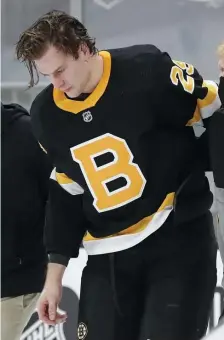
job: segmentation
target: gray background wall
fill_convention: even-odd
[[[31,91],[24,91],[29,78],[25,68],[16,61],[14,55],[14,45],[18,39],[19,33],[31,24],[40,15],[54,8],[68,11],[81,18],[91,33],[97,40],[98,49],[124,46],[141,43],[154,43],[163,50],[167,50],[175,59],[181,59],[193,63],[206,78],[213,79],[218,79],[217,62],[215,52],[217,45],[224,40],[224,0],[69,0],[40,0],[36,1],[26,0],[2,0],[2,56],[1,60],[2,66],[2,101],[9,102],[15,100],[29,108],[32,99],[43,85]]]

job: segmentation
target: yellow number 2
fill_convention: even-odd
[[[173,84],[177,86],[179,83],[180,82],[186,92],[191,93],[193,93],[195,85],[194,79],[190,76],[194,74],[194,68],[192,65],[184,63],[185,62],[177,61],[173,60],[173,63],[176,65],[172,67],[170,75],[171,80]],[[185,70],[187,74],[186,78],[185,79],[184,72]]]

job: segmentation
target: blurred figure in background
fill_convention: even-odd
[[[217,240],[223,264],[224,264],[224,43],[218,47],[218,64],[220,72],[219,93],[220,98],[222,103],[222,107],[214,113],[210,120],[209,129],[208,127],[210,153],[211,165],[213,172],[215,187],[214,185],[215,196],[215,202],[214,204],[217,216],[214,222]],[[223,279],[222,285],[224,288],[224,277]],[[224,310],[222,314],[222,320],[223,318]]]
[[[2,192],[1,209],[1,296],[1,340],[19,340],[23,330],[35,309],[37,300],[44,284],[46,269],[47,257],[43,241],[43,231],[45,220],[45,208],[48,196],[48,183],[51,170],[44,153],[40,148],[32,133],[29,114],[24,108],[19,105],[14,104],[8,105],[1,104],[1,139],[2,143],[1,148],[2,155],[1,170],[1,188]]]

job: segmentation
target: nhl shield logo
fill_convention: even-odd
[[[57,326],[52,326],[42,323],[42,321],[38,320],[36,322],[32,324],[32,326],[25,330],[20,339],[21,340],[33,340],[37,339],[52,340],[66,340],[65,333],[64,335],[63,325],[61,324],[55,325]]]
[[[84,121],[87,122],[91,122],[93,118],[91,112],[89,111],[85,111],[82,115]]]

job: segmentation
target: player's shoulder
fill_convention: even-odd
[[[127,47],[111,50],[109,50],[111,57],[112,71],[112,75],[111,79],[113,79],[113,75],[116,80],[119,78],[119,82],[116,81],[116,89],[119,86],[126,89],[125,91],[144,91],[149,88],[149,84],[154,83],[155,74],[155,70],[157,62],[158,57],[161,55],[161,51],[154,45],[145,44],[147,45],[135,45]]]
[[[155,45],[147,44],[143,45],[135,45],[117,49],[109,50],[111,55],[112,63],[112,74],[117,74],[121,76],[119,77],[129,81],[133,88],[133,79],[135,79],[135,84],[139,87],[142,82],[141,88],[147,86],[149,82],[152,82],[154,77],[154,73],[153,71],[155,68],[160,55],[162,54],[160,50]],[[122,83],[122,79],[120,80]]]
[[[53,86],[54,85],[50,84],[41,91],[35,98],[32,103],[30,113],[32,118],[33,117],[41,116],[41,114],[47,110],[52,103],[53,105]]]
[[[35,135],[38,140],[40,140],[40,135],[44,134],[43,133],[43,122],[48,122],[48,126],[50,120],[48,116],[49,116],[50,111],[52,111],[54,104],[55,106],[53,99],[53,84],[52,86],[51,84],[46,87],[36,96],[31,105],[30,113],[31,119],[31,124]]]
[[[126,47],[114,49],[109,50],[110,53],[112,57],[115,61],[126,62],[134,62],[141,63],[146,61],[146,59],[148,63],[150,59],[153,60],[157,58],[161,53],[161,51],[155,45],[149,44],[143,44],[139,45],[134,45]]]

